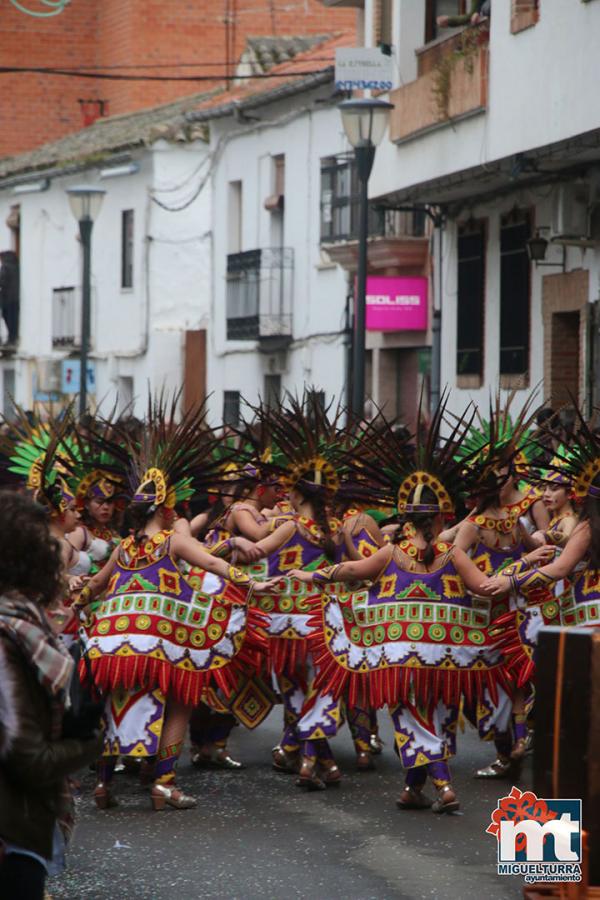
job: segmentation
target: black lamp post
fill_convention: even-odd
[[[373,98],[344,100],[339,106],[346,135],[354,150],[360,189],[359,202],[359,246],[357,276],[356,301],[353,335],[353,361],[352,412],[357,419],[362,419],[364,412],[365,384],[365,341],[367,262],[368,218],[368,182],[374,160],[376,147],[383,137],[388,123],[389,113],[393,107],[391,103]]]
[[[91,185],[82,185],[71,187],[66,189],[71,209],[79,224],[80,235],[83,251],[81,337],[79,411],[80,419],[85,415],[87,407],[87,364],[90,340],[91,276],[91,235],[94,221],[101,208],[105,190]]]

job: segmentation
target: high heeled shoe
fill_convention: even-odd
[[[293,752],[287,751],[278,745],[272,749],[272,765],[275,770],[287,774],[298,774],[300,767],[300,754],[298,750]]]
[[[474,778],[492,780],[515,779],[520,777],[522,766],[522,760],[517,760],[498,758],[489,765],[476,771]]]
[[[460,805],[458,800],[451,785],[447,784],[440,788],[438,792],[438,796],[431,806],[432,811],[439,814],[446,813],[452,813],[459,810]]]
[[[337,785],[341,782],[342,778],[341,771],[334,759],[327,759],[323,760],[319,760],[319,766],[323,782],[328,786]]]
[[[373,758],[372,752],[367,750],[361,750],[356,752],[356,767],[359,772],[371,771],[375,770],[375,764]]]
[[[151,800],[153,809],[157,811],[163,810],[167,804],[176,809],[190,809],[197,807],[197,802],[195,798],[184,793],[176,786],[169,786],[161,784],[155,784],[151,790]]]
[[[103,810],[116,807],[118,803],[116,799],[112,793],[108,784],[104,782],[98,782],[94,790],[93,795],[97,808]]]
[[[369,742],[372,755],[379,755],[383,752],[384,741],[380,738],[378,734],[371,734]]]
[[[305,757],[302,761],[299,772],[299,776],[296,781],[296,785],[309,791],[322,790],[326,790],[326,785],[323,779],[317,773],[317,768],[316,761]]]

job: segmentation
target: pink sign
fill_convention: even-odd
[[[366,314],[366,329],[376,331],[405,331],[426,330],[428,322],[428,280],[422,277],[384,277],[368,276],[367,281]]]

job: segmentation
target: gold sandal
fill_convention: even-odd
[[[151,794],[151,800],[153,809],[157,811],[163,810],[167,804],[176,809],[190,809],[196,807],[197,803],[196,799],[184,793],[176,786],[169,787],[161,784],[156,784],[152,787]]]

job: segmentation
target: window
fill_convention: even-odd
[[[277,374],[269,374],[264,376],[264,400],[267,407],[275,407],[279,404],[281,396],[281,375]]]
[[[75,287],[60,287],[52,290],[52,344],[53,348],[79,346],[81,337],[80,304],[77,301]]]
[[[451,16],[462,15],[467,12],[467,5],[466,0],[427,0],[426,13],[425,43],[427,43],[434,40],[443,34],[446,29],[441,29],[437,24],[437,18],[440,16]]]
[[[133,243],[134,221],[134,210],[123,210],[122,215],[121,246],[121,288],[133,288]]]
[[[511,0],[511,33],[515,34],[528,28],[536,24],[538,20],[539,14],[538,8],[539,4],[538,0]]]
[[[484,222],[473,220],[460,227],[458,239],[458,285],[457,308],[457,375],[483,376],[485,288],[485,262],[486,232]]]
[[[376,42],[384,54],[391,55],[392,39],[392,0],[378,0],[375,6],[375,32]]]
[[[228,230],[228,253],[233,254],[240,253],[242,245],[242,181],[233,181],[228,183],[228,220],[227,224]]]
[[[357,239],[359,224],[359,182],[354,157],[345,156],[329,157],[321,159],[321,242],[331,242]],[[424,213],[418,210],[403,212],[372,204],[369,209],[369,236],[421,236],[424,230]]]
[[[224,391],[223,412],[223,421],[224,425],[229,425],[233,427],[238,427],[240,423],[240,391]]]
[[[530,266],[526,243],[531,236],[531,224],[528,212],[521,210],[514,210],[509,214],[502,217],[500,233],[500,375],[523,375],[528,372],[529,364],[530,320]]]
[[[285,155],[277,155],[272,157],[272,171],[271,192],[264,202],[264,207],[270,214],[270,244],[274,247],[283,245],[284,236],[285,180]]]
[[[321,241],[345,240],[358,233],[358,180],[354,161],[350,159],[329,158],[322,161],[321,172]]]
[[[134,380],[132,376],[118,376],[118,395],[117,399],[118,403],[119,416],[133,416]]]

